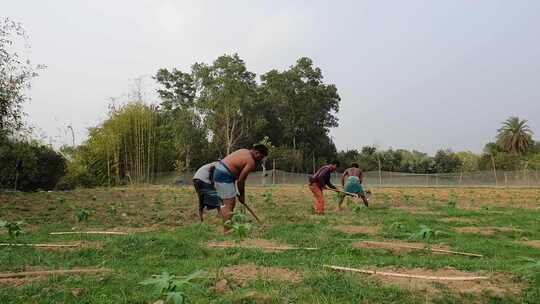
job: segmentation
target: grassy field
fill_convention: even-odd
[[[194,303],[540,303],[540,189],[524,189],[374,188],[371,208],[359,207],[349,201],[344,212],[337,211],[334,193],[326,192],[327,215],[315,216],[311,210],[312,199],[307,187],[249,188],[247,199],[266,224],[254,227],[244,239],[236,234],[224,236],[215,211],[209,211],[205,225],[198,223],[195,194],[191,187],[155,187],[87,189],[66,192],[0,193],[0,220],[25,222],[24,232],[14,240],[19,243],[83,244],[74,248],[44,248],[0,246],[0,303],[154,303],[160,295],[151,287],[139,283],[161,272],[182,276],[201,270],[204,274],[180,290]],[[323,268],[323,264],[389,272],[437,276],[484,276],[488,279],[472,281],[440,281],[345,272]],[[92,274],[41,276],[1,279],[2,274],[12,272],[103,267],[109,271]],[[50,235],[49,232],[101,230],[130,232],[130,235]],[[316,247],[317,250],[283,250],[254,248],[261,245],[307,247]],[[479,254],[483,257],[438,253],[431,248]],[[239,246],[248,245],[253,248],[213,248],[210,244]],[[0,243],[14,242],[3,230],[0,234]],[[402,245],[427,246],[427,249],[413,250]],[[385,243],[367,243],[362,241],[376,241]]]

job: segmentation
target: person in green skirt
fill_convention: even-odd
[[[344,191],[356,194],[360,198],[361,198],[365,206],[368,207],[369,205],[369,201],[363,188],[362,183],[362,172],[359,167],[358,163],[353,163],[350,168],[346,169],[342,175],[341,181]],[[343,210],[342,206],[345,196],[341,196],[338,206],[339,210]]]

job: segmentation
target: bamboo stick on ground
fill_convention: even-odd
[[[80,243],[74,244],[27,244],[7,243],[0,243],[0,246],[19,246],[38,247],[52,248],[63,247],[80,247],[81,245]]]
[[[56,270],[34,271],[24,272],[20,272],[0,273],[0,279],[14,278],[32,276],[45,276],[56,275],[79,274],[84,274],[99,273],[108,272],[111,270],[104,268],[90,268],[84,269],[78,269]]]
[[[469,256],[476,257],[483,257],[483,255],[472,253],[453,251],[450,250],[436,249],[428,247],[423,247],[408,245],[396,244],[392,244],[383,242],[371,241],[367,241],[359,240],[359,242],[362,242],[368,244],[380,245],[388,247],[392,247],[405,248],[421,250],[429,250],[434,252],[447,253],[452,254]]]
[[[323,267],[328,268],[335,270],[344,271],[356,272],[375,275],[389,276],[398,277],[420,279],[431,280],[454,281],[465,281],[480,280],[484,280],[489,279],[489,277],[483,276],[476,276],[464,277],[460,276],[456,277],[450,277],[430,276],[410,274],[399,273],[387,272],[382,272],[370,270],[363,269],[359,269],[344,267],[328,265],[323,265]]]
[[[318,250],[318,248],[310,247],[304,247],[282,246],[248,246],[244,245],[224,244],[209,244],[206,246],[214,248],[238,248],[253,249],[257,249],[278,250]]]
[[[59,235],[78,234],[95,234],[114,235],[126,235],[130,234],[126,232],[106,231],[72,231],[68,232],[52,232],[48,234],[53,235]]]

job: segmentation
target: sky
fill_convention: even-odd
[[[78,144],[86,138],[88,127],[95,126],[105,119],[112,97],[122,99],[135,79],[142,77],[148,100],[156,102],[151,76],[160,68],[177,68],[188,72],[194,62],[210,63],[220,55],[238,53],[250,70],[260,75],[272,69],[285,70],[303,56],[310,57],[322,70],[326,83],[335,84],[342,99],[338,115],[340,125],[329,132],[338,149],[357,149],[369,144],[382,148],[399,148],[414,149],[432,154],[442,148],[480,152],[486,142],[492,141],[501,123],[511,115],[527,119],[531,128],[540,136],[540,1],[455,0],[451,1],[275,1],[233,0],[225,1],[119,0],[110,1],[96,0],[1,0],[1,15],[22,23],[30,37],[31,50],[27,54],[32,62],[47,65],[28,92],[33,100],[24,106],[29,123],[39,129],[39,134],[56,146],[72,142],[66,126],[71,125],[75,132],[75,140]]]

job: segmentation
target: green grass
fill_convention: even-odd
[[[12,193],[0,194],[0,219],[26,222],[25,232],[15,240],[22,243],[53,243],[84,241],[101,244],[102,248],[51,251],[21,247],[0,247],[0,271],[21,271],[38,268],[51,269],[66,269],[82,267],[102,267],[111,269],[112,273],[86,276],[58,276],[27,282],[19,286],[10,283],[0,285],[0,303],[152,303],[159,297],[150,286],[141,286],[140,282],[164,271],[178,276],[187,275],[199,270],[206,271],[208,276],[194,281],[203,288],[187,287],[184,291],[193,303],[426,303],[426,293],[421,290],[410,290],[382,283],[366,275],[336,272],[323,269],[323,264],[353,267],[399,267],[436,269],[451,267],[462,271],[503,273],[522,286],[521,295],[469,294],[440,286],[440,293],[429,295],[429,303],[540,303],[540,250],[520,244],[516,241],[540,239],[540,209],[514,204],[521,201],[534,207],[537,190],[512,190],[514,205],[484,200],[484,190],[390,189],[375,189],[371,207],[353,211],[354,205],[349,203],[345,212],[338,212],[331,193],[327,194],[327,213],[324,217],[314,216],[310,210],[312,199],[308,190],[300,187],[274,188],[271,205],[263,195],[267,190],[262,188],[248,189],[253,195],[250,202],[268,225],[254,228],[248,237],[266,239],[303,247],[319,247],[317,251],[265,252],[253,249],[209,249],[204,244],[209,241],[236,240],[236,236],[222,236],[221,222],[212,211],[207,213],[205,225],[197,223],[196,196],[191,188],[142,187],[137,188],[87,189],[66,192]],[[453,250],[483,254],[485,258],[432,254],[424,250],[398,255],[382,249],[356,249],[351,246],[351,238],[370,240],[406,239],[420,230],[422,225],[443,233],[430,236],[429,243],[449,245]],[[223,294],[212,290],[223,267],[244,264],[287,268],[301,273],[304,279],[298,283],[265,280],[261,278],[241,284],[232,279],[230,291]],[[154,227],[155,231],[122,236],[71,235],[57,236],[47,235],[52,231],[69,231],[73,229],[104,229],[113,227]],[[501,232],[488,236],[456,232],[452,229],[464,226],[493,227],[514,227],[522,231]],[[338,225],[380,226],[380,233],[375,236],[360,234],[351,235],[332,229]],[[87,210],[90,214],[86,221],[79,222],[76,210]],[[466,219],[473,222],[446,222],[441,219],[450,217]],[[454,206],[448,204],[448,193],[460,197]],[[471,201],[479,207],[469,211],[461,205]],[[493,190],[496,200],[505,195],[505,190]],[[7,233],[1,233],[0,242],[11,242]],[[72,291],[83,288],[79,294]]]

